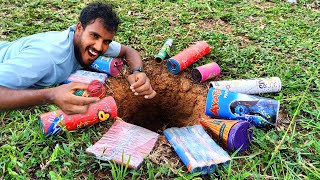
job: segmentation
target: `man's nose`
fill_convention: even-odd
[[[99,41],[96,41],[94,48],[98,51],[102,52],[104,47],[103,46],[103,41],[101,40],[97,40]]]

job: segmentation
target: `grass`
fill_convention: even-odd
[[[131,46],[140,51],[143,59],[150,59],[155,55],[166,39],[170,37],[174,39],[175,48],[171,54],[176,54],[193,42],[200,40],[205,40],[212,46],[211,53],[202,60],[193,65],[193,67],[215,61],[221,66],[223,79],[235,79],[274,76],[280,77],[283,85],[281,92],[262,96],[278,99],[281,103],[282,116],[279,128],[268,131],[254,128],[254,139],[249,151],[243,154],[233,156],[231,168],[220,170],[208,178],[238,179],[320,179],[320,120],[320,38],[319,34],[320,24],[320,0],[300,0],[295,6],[284,1],[271,1],[255,0],[241,1],[231,0],[221,1],[217,0],[205,1],[170,0],[164,1],[124,0],[113,2],[122,22],[115,40]],[[62,178],[71,179],[76,178],[81,179],[110,178],[115,175],[111,174],[112,166],[106,162],[99,161],[85,153],[85,149],[91,145],[92,139],[98,139],[102,136],[101,132],[109,122],[105,122],[73,132],[67,132],[54,138],[46,138],[42,135],[38,120],[39,114],[55,109],[53,105],[35,107],[25,110],[0,113],[0,179],[57,179]],[[70,0],[66,1],[48,0],[1,0],[0,5],[0,40],[12,41],[18,38],[40,32],[56,30],[60,31],[77,22],[78,15],[81,10],[89,1]],[[131,179],[155,179],[164,178],[191,179],[196,177],[189,174],[182,168],[174,172],[167,167],[154,164],[147,160],[141,168],[135,171],[128,171]]]

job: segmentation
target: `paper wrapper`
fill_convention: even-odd
[[[231,158],[220,146],[216,144],[204,130],[201,125],[196,125],[179,128],[170,128],[165,130],[164,133],[165,136],[176,152],[184,164],[187,168],[189,172],[193,173],[200,172],[203,174],[210,174],[215,172],[218,165],[228,166],[229,162]]]
[[[93,145],[87,148],[86,152],[93,154],[98,159],[106,161],[113,161],[119,164],[128,165],[128,167],[132,169],[136,169],[142,164],[143,160],[147,157],[154,147],[157,140],[158,140],[159,134],[156,133],[149,130],[132,124],[117,120],[110,128],[107,133],[104,134],[102,138]],[[131,160],[128,162],[129,158]]]
[[[82,70],[77,70],[75,73],[71,74],[68,78],[64,83],[66,84],[72,82],[78,82],[88,84],[94,80],[97,80],[105,84],[108,76],[107,74],[103,73],[94,72]]]
[[[233,152],[239,149],[239,152],[246,150],[249,146],[251,142],[252,138],[252,126],[249,122],[245,121],[230,120],[212,119],[205,119],[201,118],[199,121],[202,126],[208,129],[210,129],[215,140],[223,144],[224,147]]]
[[[123,68],[123,61],[121,58],[117,58],[101,56],[94,61],[90,67],[92,69],[96,71],[106,73],[110,75],[115,77],[116,76],[120,75]]]
[[[220,75],[220,68],[218,64],[214,62],[213,62],[211,63],[210,63],[194,68],[191,73],[193,79],[197,82],[203,82],[207,80],[215,77]]]
[[[166,41],[159,51],[158,54],[155,55],[155,59],[157,63],[159,63],[163,61],[168,55],[170,51],[170,49],[173,43],[173,39],[170,38],[166,40]]]
[[[116,117],[117,115],[117,106],[115,101],[113,97],[108,96],[95,103],[91,104],[86,114],[79,114],[67,115],[60,109],[55,111],[44,113],[40,115],[40,120],[43,132],[46,136],[51,135],[55,135],[59,133],[64,126],[68,131],[73,130],[87,126]]]
[[[210,87],[212,87],[239,93],[248,94],[258,94],[275,92],[279,92],[281,89],[281,81],[279,77],[271,77],[269,78],[260,78],[248,79],[232,80],[218,81],[214,81],[210,82]]]
[[[280,102],[277,100],[250,95],[246,94],[238,93],[233,92],[216,88],[210,88],[207,97],[206,101],[205,114],[213,118],[222,119],[239,120],[243,120],[247,121],[251,123],[257,127],[261,127],[272,128],[276,126],[280,107]]]
[[[204,41],[199,41],[187,48],[180,52],[176,55],[168,59],[167,63],[167,67],[169,71],[173,74],[177,74],[185,69],[191,65],[210,52],[210,46]]]

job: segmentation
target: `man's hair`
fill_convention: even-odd
[[[81,13],[79,17],[79,19],[81,23],[83,28],[85,29],[87,25],[91,24],[92,23],[98,18],[100,18],[102,21],[105,28],[109,31],[114,33],[117,31],[119,23],[119,19],[116,14],[113,10],[113,8],[111,4],[106,4],[98,2],[94,2],[96,3],[91,3],[81,11]]]

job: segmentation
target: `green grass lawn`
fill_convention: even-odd
[[[295,5],[276,0],[272,1],[204,0],[195,1],[191,0],[163,1],[124,0],[113,2],[122,22],[115,39],[140,51],[143,59],[152,59],[167,38],[172,37],[175,43],[174,55],[185,48],[192,42],[204,40],[210,44],[211,52],[204,60],[195,64],[195,66],[214,61],[220,65],[222,72],[222,79],[237,79],[278,76],[282,81],[282,92],[263,95],[280,101],[282,118],[278,128],[267,131],[254,128],[254,138],[249,151],[239,155],[233,155],[233,159],[229,168],[220,170],[208,178],[231,179],[320,179],[320,97],[320,1],[301,0]],[[52,105],[31,108],[27,110],[4,112],[0,114],[0,179],[52,179],[63,178],[94,179],[100,174],[110,174],[107,178],[127,176],[131,178],[154,179],[189,179],[193,177],[182,169],[173,172],[167,167],[154,164],[147,160],[138,171],[125,171],[113,164],[97,160],[85,153],[85,149],[91,145],[92,139],[99,139],[102,135],[99,130],[103,129],[108,122],[50,138],[46,138],[42,135],[38,117],[42,113],[56,109]],[[64,30],[76,22],[80,11],[89,1],[66,0],[61,2],[57,0],[0,0],[0,40],[12,41],[18,38],[40,32]]]

